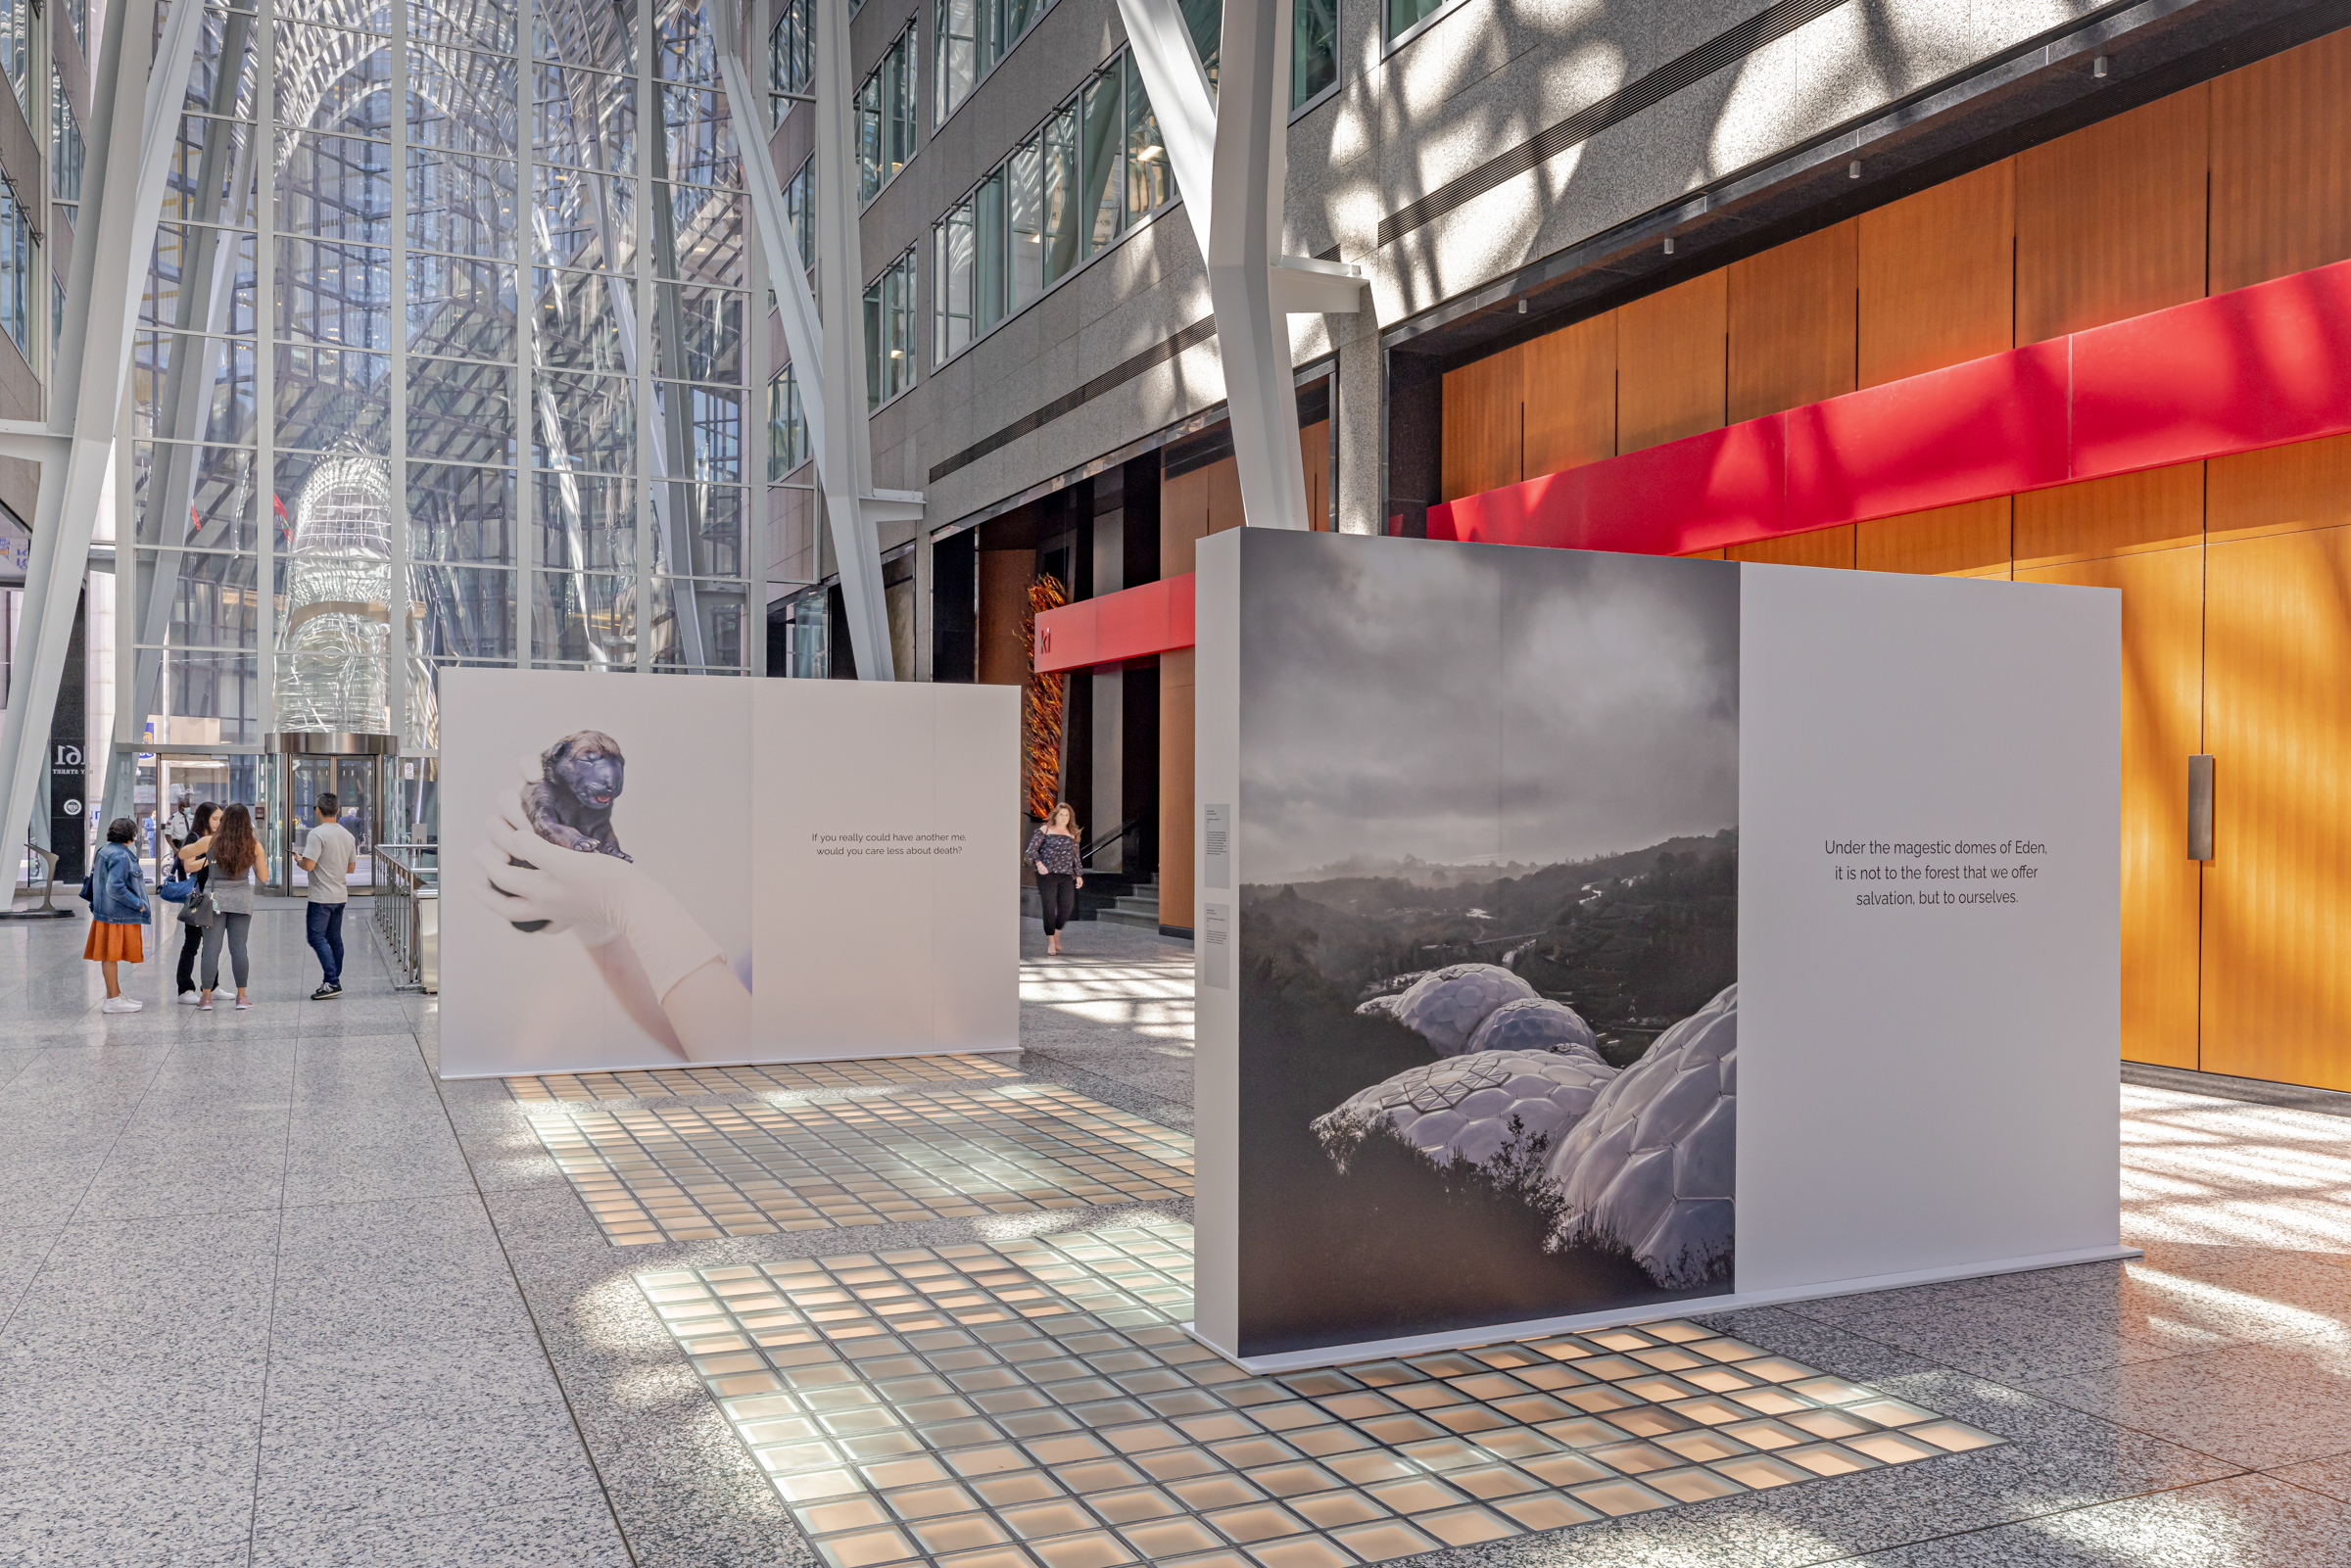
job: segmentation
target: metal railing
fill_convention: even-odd
[[[1098,852],[1124,839],[1129,839],[1137,852],[1134,857],[1138,862],[1147,857],[1143,854],[1150,832],[1156,827],[1156,818],[1137,817],[1121,824],[1117,830],[1106,836],[1098,838],[1090,845],[1082,849],[1080,856],[1081,863],[1088,861]]]
[[[395,968],[395,989],[417,989],[438,994],[438,844],[377,844],[374,849],[377,876],[375,917]]]

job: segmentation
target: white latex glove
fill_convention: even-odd
[[[506,921],[548,920],[548,924],[532,934],[556,935],[570,929],[586,947],[600,947],[616,939],[618,932],[606,927],[516,912],[516,901],[493,890],[487,883],[475,885],[481,897]],[[535,852],[517,857],[534,866],[544,866],[552,854],[575,853],[538,838],[521,807],[519,788],[503,792],[497,800],[498,819],[505,828],[521,832],[537,845]],[[542,775],[540,761],[534,754],[520,758],[518,770],[523,785],[540,783]],[[502,853],[498,863],[506,870],[520,870],[507,866]]]
[[[525,828],[517,790],[500,796],[500,811],[488,824],[489,844],[474,852],[490,889],[485,895],[506,920],[550,920],[580,929],[583,937],[607,932],[630,941],[657,1000],[697,968],[724,960],[720,947],[667,889],[637,865],[608,856],[565,850],[545,841]],[[509,865],[509,857],[530,862],[529,867]]]

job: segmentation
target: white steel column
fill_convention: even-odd
[[[862,314],[863,283],[856,217],[853,116],[845,0],[819,0],[813,81],[817,129],[814,222],[817,276],[833,303],[833,356],[828,358],[825,328],[787,218],[761,115],[746,119],[740,106],[761,104],[743,57],[736,14],[730,4],[714,6],[718,60],[767,278],[775,296],[797,385],[822,502],[839,560],[854,663],[860,679],[895,680],[880,562],[878,521],[922,516],[918,493],[876,494],[872,482]]]
[[[1190,33],[1174,0],[1118,0],[1121,16],[1208,269],[1246,524],[1310,529],[1287,321],[1289,313],[1348,313],[1359,309],[1363,281],[1359,268],[1281,254],[1293,0],[1224,0],[1218,94],[1212,99]]]
[[[1310,526],[1286,317],[1273,309],[1271,268],[1280,253],[1283,195],[1286,184],[1286,103],[1291,48],[1292,0],[1227,0],[1221,45],[1219,103],[1211,186],[1214,216],[1207,261],[1246,523],[1305,531]]]
[[[818,363],[818,374],[800,383],[817,385],[825,410],[822,441],[816,444],[820,492],[835,545],[856,671],[859,679],[895,679],[882,576],[876,519],[867,515],[865,499],[873,491],[867,395],[868,372],[863,325],[863,293],[847,0],[819,0],[814,42],[815,150],[815,241],[819,286],[829,299],[835,327]]]
[[[95,84],[94,120],[101,133],[91,141],[85,171],[82,239],[73,249],[63,341],[57,356],[19,643],[19,684],[0,732],[0,841],[15,842],[32,806],[35,776],[41,766],[102,490],[111,464],[146,271],[151,260],[168,168],[205,11],[198,5],[174,5],[152,54],[154,0],[132,0],[108,21]]]
[[[633,465],[636,518],[634,668],[640,673],[650,673],[653,628],[654,540],[653,493],[662,468],[654,409],[659,377],[651,340],[654,282],[652,257],[657,229],[650,209],[669,198],[655,185],[655,171],[667,174],[665,106],[656,82],[654,7],[638,5],[632,24],[635,96],[639,130],[634,170],[639,198],[633,296],[636,309],[620,321],[632,383],[636,448]]]

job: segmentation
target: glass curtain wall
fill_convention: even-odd
[[[455,663],[740,672],[744,662],[746,310],[744,194],[709,35],[698,3],[598,0],[209,0],[144,300],[134,367],[135,714],[152,716],[157,742],[247,745],[279,732],[396,734],[408,754],[437,751],[436,671]]]

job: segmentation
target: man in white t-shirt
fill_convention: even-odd
[[[347,878],[356,858],[356,841],[350,832],[339,825],[339,799],[331,791],[317,797],[317,821],[308,834],[297,860],[308,876],[308,941],[322,965],[323,982],[312,995],[311,1000],[331,1000],[341,995],[340,975],[344,957],[342,927],[348,896]]]
[[[159,854],[156,881],[160,882],[178,877],[179,871],[175,857],[177,851],[191,840],[192,825],[187,797],[183,794],[175,797],[173,809],[161,832],[168,851]]]

